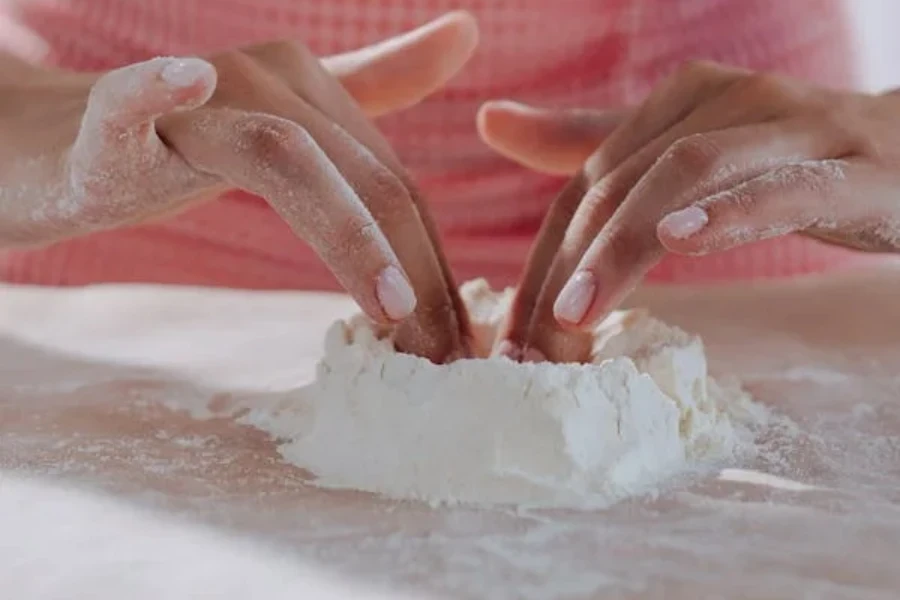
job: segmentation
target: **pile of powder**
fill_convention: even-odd
[[[518,363],[502,357],[466,359],[444,366],[395,351],[388,331],[376,328],[362,316],[335,323],[326,335],[325,354],[318,367],[316,381],[276,408],[259,409],[247,416],[249,421],[281,439],[280,452],[286,460],[315,474],[318,486],[364,490],[399,499],[417,499],[432,503],[512,504],[533,507],[603,507],[623,498],[649,492],[671,477],[700,465],[733,460],[744,448],[750,448],[754,433],[766,418],[766,412],[739,389],[725,388],[708,377],[703,342],[640,311],[616,312],[596,329],[592,364]],[[494,294],[483,280],[466,283],[461,290],[473,318],[477,348],[487,349],[509,305],[511,290]]]

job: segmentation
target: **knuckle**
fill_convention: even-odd
[[[695,177],[701,177],[711,174],[716,168],[722,156],[722,151],[708,133],[696,133],[680,139],[670,146],[664,154],[661,161],[664,165],[681,173],[687,173]]]
[[[635,226],[619,225],[605,235],[604,245],[607,264],[616,272],[623,272],[633,269],[635,265],[647,262],[647,257],[654,255],[658,245],[655,231],[644,231]]]
[[[578,208],[579,212],[586,213],[604,221],[614,207],[617,206],[627,194],[629,187],[621,176],[614,172],[598,180],[586,191]]]
[[[418,221],[419,217],[409,190],[400,179],[385,167],[379,165],[368,173],[366,179],[366,185],[360,190],[359,194],[363,202],[368,208],[373,217],[378,221],[409,222]]]
[[[385,167],[380,166],[372,170],[369,181],[374,190],[380,195],[387,197],[398,197],[404,200],[409,199],[409,194],[407,189],[398,177]]]
[[[549,216],[555,219],[558,226],[564,229],[569,224],[576,213],[579,207],[585,200],[587,194],[591,191],[592,187],[589,177],[582,171],[577,174],[567,185],[555,199],[550,209]]]
[[[338,219],[325,217],[314,230],[307,231],[304,236],[326,262],[339,270],[365,271],[368,265],[381,264],[383,255],[389,252],[377,222],[362,215],[356,215],[351,217]]]
[[[575,239],[593,236],[602,229],[628,192],[615,174],[603,178],[588,189],[580,198],[580,202],[573,202],[570,207],[565,207],[564,217],[571,213],[566,230],[566,235]]]
[[[556,223],[560,228],[565,229],[573,220],[578,213],[581,206],[585,205],[590,206],[595,202],[593,188],[589,188],[585,194],[580,197],[562,198],[555,202],[549,215],[556,220]]]
[[[338,251],[345,253],[347,257],[359,257],[372,258],[381,253],[380,243],[380,228],[375,220],[347,220],[339,229],[338,242],[334,244]]]
[[[273,117],[254,115],[239,121],[236,126],[239,139],[238,150],[243,153],[250,154],[257,158],[268,162],[283,159],[295,153],[300,148],[314,143],[309,133],[297,124],[290,121]]]

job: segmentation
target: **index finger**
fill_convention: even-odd
[[[385,234],[410,273],[413,285],[421,301],[418,312],[427,312],[434,315],[443,311],[443,297],[448,299],[454,313],[449,321],[437,318],[435,326],[455,329],[455,335],[464,340],[469,338],[468,316],[441,244],[437,226],[427,203],[405,170],[391,147],[348,92],[325,68],[320,60],[305,47],[297,46],[300,65],[299,89],[295,90],[307,103],[368,150],[377,162],[384,166],[405,188],[422,224],[426,236],[424,240],[400,240],[392,229],[385,226]],[[440,295],[432,288],[432,277],[419,278],[412,271],[412,264],[435,264],[444,290]],[[461,13],[451,18],[472,20],[470,16]],[[324,144],[323,137],[313,132],[317,140]],[[400,250],[401,246],[410,249],[410,253]],[[325,151],[332,155],[326,146]],[[434,337],[435,331],[428,334]]]
[[[569,319],[555,311],[557,319],[569,325],[591,324],[608,314],[633,290],[665,253],[658,231],[660,222],[667,214],[768,172],[776,174],[803,173],[803,169],[792,171],[781,168],[808,160],[814,161],[843,155],[849,147],[847,138],[809,120],[796,120],[764,123],[688,136],[670,146],[643,176],[582,257],[569,284],[560,293],[557,309],[566,302],[565,297],[577,293],[576,277],[601,283],[591,298],[584,297],[582,314]],[[669,218],[662,232],[687,237],[706,225],[703,214],[694,212]],[[735,202],[739,211],[743,209],[738,198]]]
[[[187,114],[184,127],[168,129],[167,137],[192,164],[208,172],[216,174],[245,190],[265,198],[297,235],[309,243],[367,315],[377,321],[390,323],[407,318],[415,310],[416,298],[401,264],[372,215],[313,137],[294,122],[274,116],[227,109],[216,109]]]

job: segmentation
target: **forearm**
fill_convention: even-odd
[[[35,65],[7,52],[0,52],[0,140],[4,141],[0,146],[0,248],[44,242],[48,237],[47,223],[33,218],[37,206],[43,211],[49,211],[61,195],[61,169],[66,156],[59,148],[60,144],[69,145],[74,139],[87,94],[87,89],[83,84],[80,90],[74,85],[77,75]]]

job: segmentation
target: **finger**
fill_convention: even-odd
[[[213,93],[216,85],[216,69],[208,62],[194,58],[158,58],[109,72],[100,78],[92,88],[85,113],[81,141],[86,143],[88,138],[102,137],[98,144],[111,138],[116,139],[137,129],[149,127],[153,120],[169,112],[194,108],[205,103]]]
[[[297,116],[365,201],[379,222],[391,215],[391,224],[384,225],[384,231],[408,273],[419,301],[415,316],[399,328],[396,339],[400,349],[441,361],[464,352],[469,333],[467,314],[445,256],[431,211],[390,146],[370,120],[365,116],[346,91],[304,47],[300,51],[303,88],[296,90],[304,105],[316,109]],[[412,223],[396,217],[409,211],[392,204],[391,197],[413,207],[420,225],[417,231],[410,230]],[[401,189],[394,189],[398,181]]]
[[[583,329],[595,324],[622,300],[641,278],[618,278],[600,282],[588,272],[575,274],[576,266],[628,197],[652,168],[671,174],[660,178],[659,196],[669,203],[684,190],[706,187],[727,183],[730,177],[741,175],[741,168],[762,168],[778,163],[777,157],[757,156],[753,165],[736,165],[721,161],[716,143],[710,141],[710,136],[698,132],[715,131],[735,123],[752,123],[769,118],[771,105],[735,104],[727,84],[716,87],[720,95],[706,98],[689,111],[679,111],[684,117],[630,156],[588,190],[575,209],[561,244],[571,249],[567,254],[557,256],[535,306],[527,345],[538,349],[553,360],[574,359],[571,355],[565,355],[581,335],[573,330],[575,318]],[[623,227],[608,240],[611,256],[620,263],[617,272],[628,272],[632,265],[653,264],[662,256],[655,234],[655,220],[644,224],[636,222]],[[610,160],[604,159],[607,142],[585,167],[602,174],[605,163],[612,164],[618,160],[613,149]],[[636,206],[660,207],[662,201],[641,201]],[[596,305],[593,300],[598,293],[604,296],[605,304]],[[561,298],[563,287],[571,280],[571,292]],[[636,269],[641,277],[647,271]]]
[[[189,58],[185,59],[156,59],[115,70],[101,77],[92,88],[72,154],[73,166],[85,176],[105,174],[121,166],[129,152],[139,153],[134,157],[147,163],[157,161],[168,152],[156,135],[153,121],[167,113],[198,107],[207,101],[214,91],[216,83],[216,72],[213,66],[203,60]]]
[[[631,112],[620,126],[611,133],[600,148],[590,158],[585,167],[587,172],[596,180],[611,172],[626,160],[697,110],[698,106],[714,101],[734,83],[746,74],[745,70],[727,67],[700,61],[686,64],[654,89],[638,109]]]
[[[686,139],[667,152],[667,160],[656,163],[639,190],[635,190],[634,205],[645,203],[648,215],[643,219],[649,223],[656,221],[656,236],[667,246],[679,246],[707,224],[696,210],[681,214],[681,208],[696,205],[700,208],[710,199],[730,197],[739,202],[741,196],[731,193],[743,183],[764,175],[768,177],[800,175],[808,168],[816,166],[816,160],[823,160],[822,165],[828,165],[827,158],[853,155],[856,151],[854,142],[842,131],[812,120],[801,118],[724,130],[704,135],[701,144],[709,150],[704,152],[690,146],[698,143],[698,138]],[[658,214],[653,209],[658,206]]]
[[[440,247],[434,225],[427,213],[427,209],[413,186],[379,161],[373,154],[342,129],[312,113],[305,121],[307,127],[372,213],[409,276],[419,302],[415,313],[397,328],[395,339],[398,349],[441,363],[466,354],[468,329],[465,310]]]
[[[539,109],[508,101],[495,101],[482,104],[477,117],[477,126],[482,139],[498,153],[531,169],[549,174],[572,175],[582,168],[585,161],[605,139],[624,120],[625,110],[595,111],[578,109],[558,110]]]
[[[611,133],[585,163],[582,178],[583,182],[596,182],[593,187],[569,187],[554,202],[546,219],[554,225],[542,228],[516,296],[518,305],[505,328],[510,338],[506,348],[532,347],[554,361],[583,361],[586,342],[583,334],[563,330],[553,315],[555,300],[593,238],[612,214],[639,176],[640,171],[635,168],[624,170],[622,174],[611,175],[626,159],[644,165],[646,159],[629,158],[692,113],[701,101],[713,98],[744,72],[701,63],[694,63],[685,67],[656,88],[638,110],[628,113],[623,123]],[[572,220],[577,211],[590,216],[573,225]],[[558,256],[555,249],[564,247],[566,251]],[[520,335],[527,330],[527,339],[523,342]]]
[[[639,109],[628,115],[622,125],[615,130],[585,164],[584,171],[592,185],[581,198],[569,197],[566,203],[560,202],[556,209],[571,215],[566,229],[555,233],[561,243],[566,240],[573,256],[580,256],[639,179],[659,157],[663,151],[677,140],[690,134],[728,126],[731,122],[747,117],[739,113],[735,114],[732,109],[722,110],[721,93],[738,78],[741,72],[703,63],[692,63],[657,88]],[[555,297],[557,290],[547,290]]]
[[[882,201],[891,195],[883,192],[891,187],[860,165],[848,160],[807,161],[785,165],[729,189],[704,198],[664,218],[659,225],[659,238],[668,250],[682,254],[701,255],[779,236],[814,229],[833,232],[874,214],[882,214],[888,202]],[[674,235],[666,221],[694,219],[699,225]],[[851,196],[853,189],[866,189],[866,202],[854,202]],[[888,242],[884,247],[894,249],[897,244]]]
[[[172,129],[172,136],[181,152],[194,164],[205,171],[219,175],[239,187],[265,198],[297,235],[309,243],[367,315],[379,322],[394,322],[408,317],[415,308],[416,298],[401,265],[375,219],[332,161],[309,133],[292,121],[273,116],[221,109],[186,116],[184,127]]]
[[[666,214],[765,173],[789,175],[790,165],[802,160],[816,160],[843,154],[850,148],[846,138],[814,121],[796,120],[722,130],[683,138],[665,151],[628,194],[626,199],[593,240],[554,304],[554,317],[564,326],[590,326],[613,310],[642,279],[664,254],[664,248],[659,242],[661,228],[665,234],[685,237],[704,225],[686,220],[700,215],[694,211],[675,215],[659,226]]]
[[[302,130],[311,137],[367,209],[396,255],[414,290],[417,301],[414,313],[398,325],[396,336],[397,349],[442,362],[462,351],[463,345],[455,318],[454,307],[444,277],[417,209],[403,183],[368,150],[333,122],[295,96],[276,102],[278,116],[290,122],[302,124]],[[229,122],[217,120],[217,112],[191,123],[192,113],[182,116],[189,122],[173,128],[172,138],[177,149],[200,169],[217,168],[214,172],[230,179],[231,165],[224,169],[214,157],[219,153],[228,154],[232,146],[248,146],[239,156],[251,167],[244,178],[265,180],[272,168],[265,152],[268,143],[260,145],[254,142],[251,133],[239,134],[229,131]],[[317,227],[315,213],[308,213],[306,196],[279,196],[283,201],[262,193],[297,232],[310,225]],[[332,231],[322,230],[327,251],[337,255],[361,245],[353,231],[366,232],[355,221]],[[352,295],[363,294],[363,282],[354,282],[355,272],[362,272],[353,259],[334,272]],[[304,166],[302,170],[280,176],[307,177]],[[257,187],[244,180],[239,185],[257,193]],[[321,160],[310,163],[313,170],[321,166]],[[373,304],[362,305],[371,309]]]
[[[414,30],[362,49],[323,59],[324,67],[338,79],[367,115],[375,117],[414,105],[443,85],[469,61],[478,43],[478,29],[476,19],[469,13],[457,10]]]
[[[136,220],[157,210],[156,201],[164,202],[190,191],[206,179],[193,171],[161,141],[156,132],[155,120],[166,114],[197,108],[209,99],[216,86],[216,72],[213,66],[200,59],[160,58],[115,70],[99,78],[92,88],[78,135],[69,157],[69,184],[74,197],[81,199],[82,208],[74,218],[87,227],[112,226]]]
[[[510,306],[507,316],[500,329],[496,353],[514,360],[522,360],[530,349],[533,355],[538,348],[529,348],[529,341],[535,337],[542,337],[533,332],[533,318],[540,297],[545,286],[554,284],[546,278],[553,272],[552,266],[560,253],[565,254],[571,250],[561,245],[565,230],[577,203],[584,195],[590,184],[582,173],[572,179],[553,203],[539,230],[536,241],[526,261],[526,267]],[[576,361],[586,358],[587,347],[584,339],[572,338],[566,341],[570,351],[553,353],[553,359],[561,361]],[[546,355],[541,349],[540,356]]]

